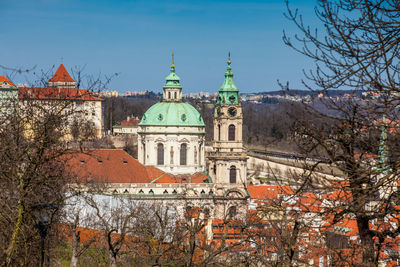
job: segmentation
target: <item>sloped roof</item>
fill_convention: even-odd
[[[157,179],[152,182],[155,183],[204,183],[208,176],[206,174],[197,172],[199,173],[195,173],[192,175],[184,175],[174,176],[170,174],[164,173],[164,175],[161,175],[156,178]],[[149,168],[150,166],[146,167]]]
[[[94,101],[102,101],[103,99],[98,97],[86,89],[65,88],[43,87],[18,87],[18,94],[20,99],[27,99],[50,100],[73,100]]]
[[[85,183],[90,181],[112,183],[149,183],[151,178],[148,174],[145,166],[121,149],[95,149],[83,152],[72,153],[67,160],[66,166],[79,182]]]
[[[127,119],[123,121],[122,121],[120,125],[115,125],[112,127],[133,127],[138,126],[139,122],[140,124],[140,119],[139,119],[132,117]]]
[[[145,166],[137,160],[121,149],[95,149],[87,151],[72,153],[66,156],[66,167],[78,182],[84,183],[92,181],[96,182],[115,183],[187,183],[190,181],[193,183],[203,183],[203,182],[207,176],[201,173],[196,173],[191,176],[174,176],[164,172],[153,166]]]
[[[49,81],[50,82],[75,82],[75,80],[71,78],[71,77],[66,69],[62,63],[59,67],[53,76]]]
[[[12,83],[8,78],[4,76],[0,76],[0,83],[2,83],[6,82],[12,86],[16,87],[14,86],[16,85]]]
[[[276,199],[278,195],[278,194],[285,195],[290,195],[294,194],[293,190],[288,186],[273,186],[260,185],[256,186],[248,186],[247,188],[250,194],[251,199],[265,200],[270,199]]]

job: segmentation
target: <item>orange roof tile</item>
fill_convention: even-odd
[[[174,176],[170,174],[164,173],[164,175],[158,175],[153,182],[156,183],[204,183],[205,179],[207,179],[207,175],[206,175],[202,173],[196,173],[190,176],[188,175],[184,175]],[[145,167],[149,169],[150,166]],[[156,167],[151,167],[152,168],[156,169],[154,168]]]
[[[55,82],[59,81],[64,82],[75,82],[75,80],[71,78],[71,77],[67,71],[63,64],[61,64],[57,70],[54,75],[49,81],[50,82]]]
[[[190,177],[184,176],[174,176],[159,169],[153,166],[145,166],[137,160],[121,149],[94,149],[88,151],[72,153],[67,155],[66,161],[65,165],[77,181],[84,183],[88,182],[92,180],[96,182],[121,183],[187,183],[191,181],[193,183],[202,183],[208,177],[204,174],[200,173],[196,173]]]
[[[15,88],[15,86],[8,78],[4,76],[0,76],[0,83],[2,83],[6,82],[12,86],[14,86]]]
[[[127,119],[123,121],[122,121],[120,125],[115,125],[118,126],[122,127],[137,126],[140,122],[140,120],[135,118],[131,118]]]
[[[277,198],[278,194],[286,195],[290,195],[295,193],[294,192],[289,186],[270,186],[260,185],[258,186],[248,186],[247,188],[250,194],[250,197],[253,199],[265,200],[266,199],[273,199]]]
[[[95,101],[102,101],[103,99],[98,97],[86,89],[64,88],[42,87],[20,87],[18,91],[20,99],[32,99],[47,100],[51,99],[56,100],[54,99],[65,100],[72,100]]]
[[[148,174],[145,166],[121,149],[95,149],[89,151],[73,153],[68,156],[66,164],[72,175],[74,175],[78,181],[84,183],[92,180],[97,182],[120,183],[148,183],[152,181]]]

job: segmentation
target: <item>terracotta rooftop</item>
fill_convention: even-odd
[[[121,122],[122,123],[114,126],[115,127],[132,127],[137,126],[140,122],[141,120],[134,117],[130,117],[132,118],[129,118]]]
[[[64,88],[42,87],[20,87],[18,94],[20,99],[28,99],[51,100],[49,99],[57,100],[55,99],[62,100],[72,100],[95,101],[102,101],[103,99],[95,95],[86,89]]]
[[[121,183],[149,183],[151,178],[147,175],[146,167],[137,160],[132,157],[122,149],[95,149],[89,151],[74,153],[68,156],[66,166],[76,178],[80,182],[84,183],[92,180],[96,182]]]
[[[137,160],[121,149],[94,149],[88,151],[73,153],[69,154],[66,159],[66,165],[76,180],[82,183],[93,181],[97,182],[120,183],[187,183],[190,181],[193,183],[202,183],[208,177],[204,174],[198,172],[191,176],[177,176],[177,177],[160,170],[153,166],[145,166]]]
[[[9,84],[10,84],[10,85],[15,87],[15,86],[8,78],[4,76],[0,76],[0,83],[4,83],[5,82]]]
[[[264,200],[271,199],[276,199],[278,195],[278,194],[283,195],[290,195],[294,194],[293,190],[288,186],[270,186],[261,185],[257,186],[248,186],[247,188],[249,192],[252,199]]]
[[[67,71],[63,64],[61,64],[53,76],[49,81],[50,82],[60,82],[58,81],[65,82],[75,82],[75,80],[71,78],[71,77]]]

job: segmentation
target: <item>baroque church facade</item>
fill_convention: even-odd
[[[211,225],[213,219],[236,218],[244,218],[246,211],[249,194],[246,183],[246,164],[247,158],[242,139],[242,126],[243,116],[238,89],[234,84],[230,58],[229,59],[224,81],[218,92],[214,115],[214,137],[212,141],[212,146],[205,149],[205,124],[200,114],[193,106],[183,101],[180,80],[175,71],[175,65],[173,61],[163,89],[163,98],[145,112],[138,126],[138,159],[134,159],[121,150],[94,151],[94,156],[88,158],[87,154],[78,155],[71,162],[71,166],[76,170],[81,182],[97,180],[108,184],[105,194],[119,194],[141,201],[176,207],[181,215],[190,207],[199,207],[209,219],[208,228],[211,234]],[[111,168],[119,173],[110,173]]]

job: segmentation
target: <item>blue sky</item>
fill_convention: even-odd
[[[302,70],[312,68],[312,62],[284,45],[282,39],[282,33],[284,29],[293,35],[298,31],[283,15],[286,9],[284,0],[258,1],[227,1],[223,0],[213,1],[146,0],[140,1],[116,0],[112,1],[98,0],[0,0],[0,65],[10,68],[30,68],[36,65],[35,72],[46,71],[62,63],[69,69],[76,66],[85,66],[84,72],[92,75],[120,73],[110,83],[110,89],[122,92],[126,90],[152,90],[161,93],[164,79],[168,75],[171,58],[171,51],[175,52],[176,73],[181,77],[184,93],[204,91],[215,92],[222,84],[225,70],[228,51],[231,52],[232,66],[236,84],[242,92],[270,91],[280,89],[276,80],[289,81],[294,87],[301,88]],[[313,10],[316,1],[306,0],[291,1],[291,6],[298,8],[311,24],[315,24]],[[24,74],[12,76],[15,83],[34,82],[34,77]],[[0,67],[0,75],[10,75],[11,71]]]

